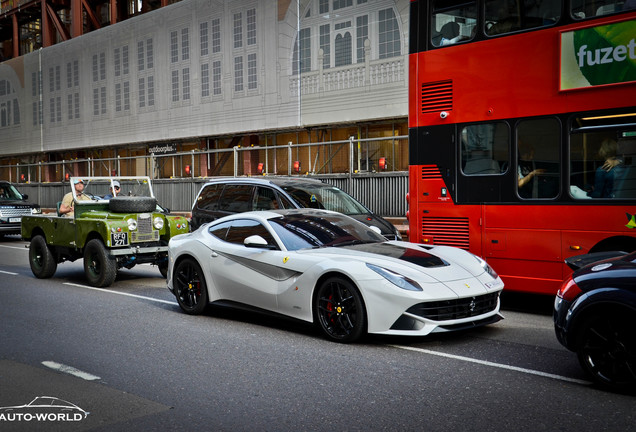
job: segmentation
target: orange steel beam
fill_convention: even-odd
[[[60,20],[57,14],[51,5],[45,0],[43,0],[43,5],[46,9],[46,13],[49,17],[50,21],[53,25],[64,42],[71,38],[66,29]],[[44,10],[43,12],[43,20],[44,18]],[[48,44],[44,46],[49,46]]]
[[[13,42],[12,40],[13,50],[12,57],[14,58],[20,56],[19,33],[19,26],[17,16],[18,15],[14,14],[12,16],[12,28]]]
[[[93,25],[96,29],[100,29],[101,28],[101,24],[94,12],[90,7],[90,6],[86,0],[81,0],[81,4],[86,12],[89,19]]]

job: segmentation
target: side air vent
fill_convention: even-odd
[[[422,180],[426,180],[441,179],[442,177],[438,167],[435,165],[424,165],[421,169],[421,174]]]
[[[441,245],[457,247],[467,250],[469,249],[469,222],[468,218],[434,218],[424,217],[422,220],[422,233],[424,237],[433,237],[433,241],[435,245]]]
[[[429,83],[423,83],[421,89],[421,113],[427,113],[452,110],[452,103],[453,95],[452,80],[444,81]]]

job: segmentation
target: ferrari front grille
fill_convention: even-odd
[[[446,300],[420,303],[409,308],[406,312],[435,321],[445,321],[461,319],[477,316],[490,312],[497,308],[499,292],[478,296],[450,300]]]

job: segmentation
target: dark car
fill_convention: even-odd
[[[347,215],[368,225],[378,227],[382,235],[391,240],[401,240],[401,236],[395,226],[381,217],[376,215],[348,194],[337,187],[313,179],[279,178],[256,179],[250,178],[233,178],[215,180],[207,183],[202,187],[193,204],[191,226],[193,231],[203,224],[231,214],[257,210],[307,208],[324,209],[339,212]]]
[[[556,334],[560,343],[570,350],[577,353],[581,366],[596,383],[608,389],[620,391],[636,391],[636,251],[629,254],[619,252],[611,254],[606,253],[583,255],[566,261],[573,268],[580,266],[562,285],[555,300],[554,319]],[[614,254],[613,258],[606,257]]]
[[[39,205],[27,202],[28,195],[20,193],[11,183],[4,181],[0,181],[0,237],[6,234],[20,234],[21,230],[21,217],[25,215],[40,214],[41,210]]]

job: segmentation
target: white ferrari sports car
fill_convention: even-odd
[[[201,226],[196,232],[173,237],[169,244],[168,288],[175,295],[182,310],[189,314],[201,314],[209,303],[237,303],[315,323],[329,339],[341,342],[353,342],[366,333],[393,335],[421,335],[464,329],[501,320],[499,297],[503,287],[503,281],[484,260],[461,249],[442,246],[428,246],[398,241],[389,241],[367,225],[339,213],[308,209],[243,212]]]

